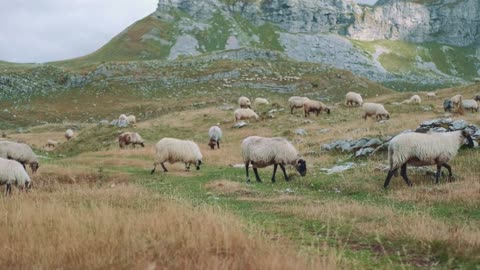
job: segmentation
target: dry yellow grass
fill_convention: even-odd
[[[238,183],[240,182],[235,182],[228,180],[218,180],[207,183],[205,186],[206,189],[213,192],[224,195],[247,195],[256,193],[248,188],[247,188],[246,184]]]

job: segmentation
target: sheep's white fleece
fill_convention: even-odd
[[[421,103],[421,99],[419,95],[414,95],[410,97],[410,99],[403,101],[403,103],[414,104],[419,104]]]
[[[462,95],[458,95],[460,94],[453,96],[451,99],[451,100],[454,104],[455,106],[459,106],[459,103],[460,105],[463,99]]]
[[[308,100],[304,103],[304,107],[305,111],[309,111],[312,109],[323,111],[326,111],[327,107],[324,103],[319,101],[313,100]]]
[[[364,117],[369,116],[373,116],[373,115],[377,116],[378,115],[385,116],[389,114],[382,104],[374,103],[364,103],[362,107],[362,108],[364,112]]]
[[[414,166],[425,166],[437,164],[442,164],[446,163],[454,157],[457,153],[464,141],[461,131],[460,131],[442,133],[430,132],[426,134],[413,132],[400,134],[395,137],[389,142],[388,155],[390,166],[390,170],[399,168],[405,163]]]
[[[360,94],[355,92],[348,92],[346,95],[345,105],[349,106],[348,105],[349,102],[358,104],[358,106],[362,106],[363,104],[363,100]]]
[[[305,102],[309,100],[309,98],[305,97],[295,96],[293,96],[288,99],[288,103],[290,108],[301,108],[303,107]]]
[[[293,145],[284,138],[279,137],[269,138],[254,136],[250,136],[243,140],[241,147],[243,159],[245,163],[249,162],[253,162],[253,168],[262,168],[274,164],[289,164],[295,166],[299,156],[297,151]]]
[[[253,110],[246,108],[248,109],[238,109],[234,111],[234,113],[235,121],[247,119],[254,118],[258,121],[259,117]]]
[[[171,138],[162,138],[155,146],[155,159],[154,164],[156,165],[165,162],[173,163],[178,162],[182,162],[191,164],[195,164],[199,160],[201,161],[203,157],[198,146],[195,142],[187,140],[182,140]]]
[[[30,178],[26,171],[20,163],[14,160],[4,159],[6,158],[0,158],[0,185],[9,184],[20,186],[24,186],[26,182],[27,183],[31,182]]]
[[[144,143],[144,141],[143,139],[138,133],[134,132],[124,132],[118,137],[122,137],[127,135],[131,138],[130,139],[129,143]]]
[[[127,119],[126,117],[128,123],[131,124],[135,124],[136,122],[136,117],[133,115],[129,115],[128,117],[127,115]]]
[[[30,164],[35,162],[38,163],[38,160],[36,155],[33,151],[29,145],[23,143],[19,143],[8,141],[0,141],[0,157],[5,158],[12,159],[22,163]]]
[[[479,106],[478,102],[476,100],[470,99],[468,100],[464,100],[463,99],[462,104],[464,108],[465,109],[473,109],[478,110]]]
[[[251,102],[250,99],[244,96],[241,96],[238,100],[239,106],[242,108],[246,107],[250,107],[251,106]]]
[[[217,126],[212,126],[209,130],[208,134],[210,139],[216,141],[220,141],[222,137],[223,134],[221,128]]]
[[[436,97],[436,93],[434,92],[429,92],[425,95],[429,98],[431,98]]]
[[[65,133],[65,137],[68,139],[71,139],[73,137],[74,133],[75,132],[71,129],[67,129]]]
[[[267,99],[263,98],[255,98],[254,103],[255,106],[264,105],[268,105],[269,103]]]

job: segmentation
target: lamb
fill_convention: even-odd
[[[66,130],[64,135],[67,140],[68,140],[72,139],[74,135],[74,131],[72,129],[68,129]]]
[[[14,160],[4,159],[6,158],[0,158],[0,185],[6,185],[5,196],[11,194],[11,189],[12,183],[18,187],[25,188],[27,191],[30,186],[31,180],[29,176],[22,165],[18,162]]]
[[[360,94],[358,93],[352,92],[348,92],[346,95],[345,105],[355,107],[364,105],[363,104],[363,100]]]
[[[238,99],[239,107],[242,108],[251,108],[251,103],[250,99],[244,96],[242,96]]]
[[[118,140],[120,148],[124,148],[124,147],[129,145],[132,144],[134,149],[137,144],[143,147],[146,145],[144,145],[144,141],[142,138],[138,133],[134,132],[125,132],[121,134],[120,134],[118,138]]]
[[[474,111],[478,113],[479,105],[477,101],[473,99],[468,99],[470,100],[464,100],[462,101],[462,105],[464,109],[470,109],[473,114]]]
[[[363,118],[366,120],[368,116],[369,117],[375,116],[377,120],[385,118],[389,120],[390,116],[388,112],[384,107],[382,104],[374,103],[364,103],[362,107],[364,114]]]
[[[269,105],[269,103],[267,99],[263,98],[255,98],[254,103],[255,107],[265,105]]]
[[[434,92],[430,92],[426,93],[426,95],[428,99],[432,99],[436,97],[436,93]]]
[[[442,166],[449,171],[449,179],[452,175],[451,167],[447,163],[457,155],[458,149],[464,144],[465,138],[468,142],[468,147],[474,146],[471,136],[465,131],[455,131],[453,132],[440,133],[432,132],[425,134],[412,132],[399,134],[390,141],[388,149],[388,156],[390,168],[383,187],[387,188],[393,175],[401,168],[401,175],[408,186],[413,186],[408,178],[406,172],[407,164],[414,166],[424,166],[437,165],[437,170],[434,181],[438,184]]]
[[[413,104],[419,104],[421,103],[421,99],[419,95],[414,95],[410,97],[411,98],[402,102],[402,103]]]
[[[133,115],[129,115],[128,117],[127,115],[127,119],[126,117],[128,123],[133,125],[136,124],[136,117]]]
[[[184,162],[185,164],[186,170],[189,170],[191,164],[195,164],[197,170],[200,170],[200,166],[202,163],[202,159],[203,157],[197,144],[192,141],[175,139],[173,138],[163,138],[155,145],[155,149],[156,153],[155,156],[154,167],[151,172],[152,175],[155,172],[157,165],[160,164],[165,172],[168,172],[163,162],[168,162],[171,164],[178,162]]]
[[[302,108],[304,107],[304,103],[310,99],[306,97],[293,96],[288,99],[288,103],[291,111],[291,114],[293,114],[293,110],[297,108]]]
[[[319,101],[311,100],[307,100],[304,104],[304,109],[305,117],[309,116],[310,112],[315,112],[316,114],[317,117],[321,111],[324,111],[328,113],[326,114],[330,114],[330,109],[323,103]]]
[[[248,109],[238,109],[234,111],[235,122],[237,122],[239,120],[249,119],[254,118],[258,121],[259,120],[259,116],[253,110],[246,108]]]
[[[246,170],[247,182],[250,182],[249,169],[251,163],[257,182],[261,182],[257,168],[263,168],[274,164],[272,179],[273,184],[275,181],[275,176],[278,165],[282,170],[286,181],[290,181],[285,170],[285,165],[289,164],[295,167],[301,176],[305,176],[307,170],[306,165],[306,161],[300,158],[298,153],[294,146],[285,139],[280,137],[268,138],[256,136],[250,136],[243,140],[241,146],[242,154]]]
[[[48,139],[46,144],[45,147],[55,147],[59,145],[59,142],[54,140]]]
[[[210,140],[208,144],[211,148],[213,151],[214,149],[216,144],[218,149],[220,148],[220,141],[222,137],[222,130],[217,126],[212,126],[211,128],[210,126],[209,132],[208,132]]]
[[[34,173],[38,170],[39,166],[38,160],[36,155],[33,151],[29,145],[23,143],[19,143],[8,141],[0,141],[0,157],[8,159],[16,160],[22,164],[25,169],[25,164],[29,164],[32,171]]]

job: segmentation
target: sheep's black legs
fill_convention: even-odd
[[[437,184],[439,183],[439,179],[441,172],[442,165],[437,165],[437,171],[435,177],[435,183]]]
[[[217,148],[220,149],[220,144],[218,140],[217,143]]]
[[[5,196],[9,196],[7,195],[11,194],[11,184],[7,184],[6,187]]]
[[[155,172],[156,168],[156,164],[154,164],[154,168],[152,169],[151,174],[153,174]]]
[[[407,170],[406,172],[407,166],[406,162],[405,164],[402,165],[401,170],[401,175],[407,184],[407,185],[411,187],[412,186],[414,185],[410,182],[410,181],[407,176]]]
[[[452,173],[451,166],[445,163],[441,165],[446,168],[448,170],[449,174],[449,182],[451,177],[452,179],[453,174]]]
[[[256,179],[257,182],[262,182],[262,181],[259,176],[258,171],[258,169],[254,167],[253,168],[253,169]]]
[[[164,162],[160,163],[162,167],[164,170],[164,172],[168,172],[168,171],[164,165],[163,163]]]
[[[248,182],[250,182],[249,173],[249,162],[247,162],[245,163],[246,175],[247,179],[245,180]]]
[[[187,171],[191,170],[190,169],[190,163],[185,163],[186,172]]]
[[[387,177],[384,183],[384,188],[387,188],[390,182],[392,177],[397,173],[398,169],[392,169],[394,170],[390,170],[387,175]]]
[[[286,173],[286,172],[285,168],[283,164],[279,164],[280,168],[281,168],[284,175],[286,181],[289,181],[289,179]]]
[[[273,172],[272,179],[271,178],[272,183],[275,183],[275,177],[278,165],[279,164],[274,164],[274,168]]]

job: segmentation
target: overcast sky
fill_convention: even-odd
[[[155,11],[158,0],[0,0],[0,60],[15,62],[44,62],[67,59],[81,56],[93,52],[131,24]],[[377,0],[357,0],[357,2],[371,3]]]

